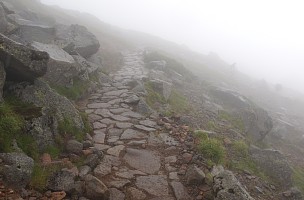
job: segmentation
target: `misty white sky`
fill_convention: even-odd
[[[218,53],[221,57],[229,63],[236,62],[238,69],[259,78],[264,78],[269,81],[275,83],[281,83],[286,86],[292,87],[304,92],[304,47],[304,1],[300,0],[179,0],[40,0],[44,3],[49,4],[55,4],[65,8],[91,13],[105,22],[124,28],[142,31],[173,41],[180,44],[184,44],[194,50],[205,54],[211,51]]]

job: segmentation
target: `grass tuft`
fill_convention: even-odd
[[[295,186],[297,186],[299,190],[301,190],[302,193],[304,193],[304,168],[296,167],[294,170],[293,177],[293,181]]]

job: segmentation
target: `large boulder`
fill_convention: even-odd
[[[273,180],[275,180],[278,184],[287,189],[288,188],[292,186],[292,179],[293,171],[283,154],[276,150],[268,149],[261,149],[257,147],[253,146],[252,145],[249,149],[250,156],[264,173],[268,176]]]
[[[62,170],[56,172],[51,175],[47,181],[47,188],[54,191],[63,191],[67,192],[71,191],[74,187],[75,181],[75,177],[76,177],[74,173],[66,169],[62,169]]]
[[[33,170],[34,164],[34,160],[23,153],[1,153],[0,156],[0,160],[3,160],[0,164],[0,173],[4,178],[5,183],[10,187],[12,187],[16,189],[20,189],[25,187],[30,181]]]
[[[108,200],[110,197],[110,193],[108,189],[104,183],[97,178],[91,175],[87,175],[85,178],[85,187],[86,197],[91,198],[89,199],[93,199]]]
[[[46,73],[47,69],[47,63],[49,59],[48,53],[32,49],[20,44],[13,41],[2,34],[0,34],[0,59],[4,64],[8,80],[27,81],[32,81],[38,77],[42,76]]]
[[[87,58],[91,56],[97,52],[100,46],[99,42],[95,36],[87,30],[87,28],[83,26],[75,24],[74,24],[70,26],[62,25],[57,25],[56,28],[56,43],[70,54],[79,54],[85,58]]]
[[[3,89],[6,77],[6,74],[3,63],[0,61],[0,103],[3,99]]]
[[[169,82],[157,79],[153,79],[155,80],[151,80],[150,83],[154,90],[163,96],[165,100],[168,100],[171,94],[172,88],[172,84]]]
[[[241,119],[244,125],[245,131],[248,137],[253,141],[259,141],[264,139],[268,133],[272,130],[273,126],[273,122],[271,118],[265,110],[251,102],[250,100],[236,92],[231,90],[223,89],[220,88],[210,89],[209,93],[214,97],[215,102],[223,107],[225,111],[227,111],[234,116]]]
[[[232,172],[227,170],[223,170],[223,168],[219,169],[221,170],[213,170],[214,179],[213,177],[214,183],[213,188],[215,195],[215,200],[254,200],[236,178]]]

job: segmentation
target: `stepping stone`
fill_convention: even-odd
[[[106,103],[113,105],[114,104],[118,104],[124,101],[122,100],[124,99],[119,98],[118,99],[114,99]]]
[[[140,98],[136,95],[132,95],[128,97],[123,101],[127,104],[137,104],[139,102]]]
[[[114,114],[120,114],[124,112],[131,111],[129,109],[123,108],[117,108],[115,109],[110,109],[110,112]]]
[[[108,109],[97,109],[97,111],[96,109],[94,113],[103,117],[106,118],[110,117],[112,114]]]
[[[156,128],[157,127],[157,123],[153,121],[149,120],[143,120],[138,123],[147,127]]]
[[[174,180],[179,180],[178,173],[176,172],[170,172],[169,175],[169,179]]]
[[[100,121],[100,122],[105,124],[108,125],[116,123],[116,121],[114,121],[108,118],[106,118],[101,120]]]
[[[120,169],[118,173],[117,171],[115,174],[116,176],[121,178],[130,179],[134,178],[135,175],[146,175],[146,174],[138,170],[130,170],[126,168],[122,168],[124,169]]]
[[[121,162],[119,157],[117,157],[109,155],[105,155],[103,161],[103,162],[107,162],[111,164],[112,166],[116,166],[117,167],[121,165]]]
[[[112,169],[111,163],[107,162],[103,162],[105,161],[102,162],[95,168],[93,172],[94,172],[94,176],[95,176],[101,180],[103,180],[103,177],[111,173],[111,169]]]
[[[128,181],[130,180],[123,179],[121,180],[117,180],[111,181],[107,184],[109,188],[110,187],[114,187],[120,189],[124,187],[126,185],[132,182]]]
[[[140,130],[147,131],[148,132],[152,132],[156,130],[156,129],[148,127],[141,125],[134,125],[134,127]]]
[[[144,190],[148,193],[152,195],[160,197],[164,196],[168,196],[169,195],[168,191],[169,193],[168,183],[166,179],[167,177],[164,175],[151,175],[147,176],[140,176],[136,178],[136,180],[135,184],[139,189],[143,189]]]
[[[95,135],[93,137],[93,142],[95,143],[104,144],[105,136],[105,129],[101,129],[99,130],[95,130],[94,133]]]
[[[153,152],[152,151],[144,150],[140,150],[128,148],[126,150],[126,155],[125,153],[124,159],[130,166],[136,169],[149,174],[153,174],[158,172],[161,166],[160,161],[160,157]]]
[[[103,124],[99,122],[94,122],[93,124],[93,128],[96,129],[100,129],[107,128],[107,125]]]
[[[107,154],[113,155],[114,156],[119,157],[119,156],[121,152],[122,151],[126,148],[125,147],[124,145],[117,145],[119,146],[115,146],[107,150]]]
[[[107,140],[107,143],[113,145],[111,144],[115,144],[120,138],[119,136],[109,136]]]
[[[86,109],[85,112],[86,114],[90,114],[94,112],[94,109]]]
[[[145,140],[141,140],[139,141],[131,141],[128,143],[126,144],[129,146],[141,146],[147,143],[147,141]]]
[[[109,118],[111,118],[117,121],[123,122],[130,121],[130,118],[124,116],[118,115],[113,115]]]
[[[130,128],[134,125],[132,123],[124,122],[118,122],[117,124],[116,122],[116,127],[121,129],[125,129]]]
[[[129,199],[136,200],[145,200],[146,198],[146,194],[140,190],[136,188],[132,187],[131,187],[127,189],[127,195]]]
[[[177,200],[182,200],[191,199],[191,198],[188,193],[186,189],[181,182],[174,181],[170,183],[171,186],[175,195],[176,199]]]
[[[94,146],[97,150],[101,151],[109,149],[111,146],[103,144],[95,143]]]
[[[124,131],[120,138],[122,140],[138,139],[143,139],[148,138],[148,135],[146,134],[133,129],[128,129]]]
[[[122,116],[129,117],[137,119],[141,119],[144,117],[140,114],[132,111],[127,111],[129,112],[125,112],[121,114]]]
[[[119,190],[115,188],[109,188],[110,196],[109,200],[125,200],[125,196],[124,193]]]
[[[107,103],[91,103],[93,104],[88,104],[87,107],[91,109],[107,108],[109,108],[111,105]]]
[[[123,130],[116,128],[112,128],[108,130],[108,135],[111,136],[118,136],[119,137],[123,132]]]
[[[124,93],[129,91],[126,89],[122,89],[124,90],[119,90],[107,92],[102,95],[107,96],[119,96]]]
[[[94,114],[89,114],[88,117],[89,121],[93,123],[93,122],[101,120],[103,118],[101,116]]]

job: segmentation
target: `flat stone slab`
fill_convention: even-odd
[[[117,124],[116,122],[116,127],[121,129],[125,129],[130,128],[134,125],[132,123],[124,122],[118,122]]]
[[[148,127],[141,125],[134,125],[134,127],[140,130],[142,130],[148,132],[156,131],[156,129]]]
[[[131,187],[127,189],[127,197],[128,195],[129,199],[136,200],[145,200],[146,198],[146,194],[140,190],[136,189],[138,188]]]
[[[176,199],[177,200],[186,200],[191,199],[191,198],[188,193],[186,189],[181,182],[174,181],[170,183],[171,186],[175,195]]]
[[[108,125],[116,123],[116,121],[114,121],[108,118],[107,118],[100,120],[100,122]]]
[[[97,109],[97,111],[96,109],[94,113],[103,117],[106,118],[110,117],[112,114],[108,109]]]
[[[110,196],[109,200],[125,200],[125,194],[119,190],[115,188],[109,188]]]
[[[132,111],[127,111],[129,112],[125,112],[121,114],[122,116],[129,117],[137,119],[141,119],[144,117],[140,114]]]
[[[96,149],[101,151],[109,149],[111,146],[103,144],[95,143],[94,146]]]
[[[140,176],[136,178],[136,180],[135,184],[139,189],[143,189],[144,190],[148,193],[152,195],[160,197],[162,196],[166,196],[170,195],[167,193],[169,192],[168,183],[165,175],[151,175],[147,176]]]
[[[112,118],[114,120],[122,122],[130,121],[130,118],[120,115],[113,115],[109,117]]]
[[[129,91],[126,89],[122,89],[124,90],[117,90],[104,93],[104,96],[119,96],[124,93]]]
[[[102,119],[102,117],[98,115],[91,113],[93,114],[89,114],[88,117],[90,122],[94,122]]]
[[[94,122],[93,124],[93,128],[96,129],[100,129],[107,128],[107,125],[103,124],[99,122]]]
[[[121,152],[122,151],[126,148],[125,147],[124,145],[119,145],[115,146],[107,150],[107,153],[114,156],[119,157],[119,156]]]
[[[92,104],[88,104],[87,107],[90,109],[96,109],[105,108],[109,108],[111,105],[107,103],[90,103]]]
[[[146,150],[142,150],[127,148],[126,151],[126,155],[125,153],[124,159],[130,166],[136,169],[149,174],[153,174],[158,172],[161,166],[160,159],[160,157],[153,152],[151,151]]]
[[[123,108],[116,108],[114,109],[110,109],[110,112],[114,114],[122,114],[120,113],[131,111],[129,109]]]
[[[99,130],[95,130],[94,133],[95,135],[93,137],[93,142],[95,143],[104,144],[105,138],[105,130],[103,129]]]
[[[121,178],[130,179],[134,178],[135,175],[146,175],[146,174],[138,170],[130,170],[126,168],[123,168],[121,169],[117,172],[115,174],[116,176]]]
[[[102,177],[107,175],[111,173],[111,169],[112,169],[111,163],[102,161],[94,170],[94,175],[101,180],[102,180]]]
[[[143,120],[139,122],[139,124],[147,127],[156,128],[157,127],[157,123],[153,121],[149,120]]]
[[[146,134],[133,129],[129,129],[125,130],[121,136],[121,138],[119,139],[123,140],[138,139],[143,139],[148,138],[148,135]]]
[[[130,181],[125,179],[121,179],[123,180],[117,180],[111,181],[107,184],[109,188],[110,187],[114,187],[119,189],[124,187],[126,185],[130,183]]]

